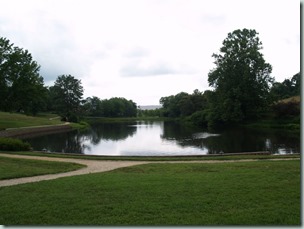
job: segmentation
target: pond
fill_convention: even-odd
[[[177,122],[149,121],[136,121],[138,122],[118,123],[106,123],[94,124],[91,129],[83,131],[73,131],[28,138],[24,138],[33,146],[34,150],[45,150],[48,152],[57,152],[81,154],[96,155],[119,156],[168,156],[191,155],[201,155],[223,153],[233,153],[246,152],[269,151],[274,154],[288,154],[300,152],[300,138],[299,134],[292,134],[281,130],[277,131],[264,131],[246,128],[237,128],[211,132],[205,129],[195,128],[183,125]]]

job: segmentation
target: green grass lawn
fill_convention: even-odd
[[[300,225],[300,209],[301,205],[300,180],[300,160],[293,161],[266,161],[213,164],[150,164],[118,169],[110,172],[62,178],[55,180],[0,188],[0,222],[4,225],[128,225],[151,225],[155,226],[182,225],[273,225]]]
[[[135,161],[190,161],[213,160],[237,160],[250,159],[263,160],[267,159],[294,158],[300,158],[300,154],[271,155],[225,155],[215,156],[211,155],[205,156],[167,156],[169,157],[163,156],[150,156],[152,157],[144,156],[102,156],[96,155],[74,154],[50,153],[46,153],[35,151],[12,151],[14,152],[6,151],[0,151],[0,157],[1,153],[10,154],[28,155],[33,156],[43,156],[50,157],[69,158],[81,159],[94,160],[112,160]]]
[[[50,119],[55,117],[58,115],[50,114],[42,114],[36,117],[21,114],[4,112],[0,112],[0,129],[12,128],[27,127],[31,126],[50,125],[60,124],[64,123],[60,121],[61,120],[56,118],[54,119]]]
[[[84,167],[84,165],[77,164],[73,163],[59,162],[44,161],[24,159],[19,159],[3,157],[2,158],[0,154],[0,180],[16,178],[25,177],[47,174],[51,174],[71,171],[79,169]]]

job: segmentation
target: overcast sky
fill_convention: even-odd
[[[255,29],[264,46],[262,52],[266,61],[273,66],[273,75],[279,83],[300,71],[300,2],[296,0],[160,0],[0,0],[0,36],[5,37],[17,46],[28,50],[41,67],[40,72],[44,79],[46,85],[52,86],[58,75],[69,74],[81,80],[84,90],[84,97],[97,96],[101,99],[116,97],[123,97],[131,99],[139,105],[157,105],[161,97],[176,94],[182,91],[192,93],[195,88],[203,91],[208,89],[208,72],[214,67],[212,53],[218,53],[223,41],[229,32],[242,28]]]

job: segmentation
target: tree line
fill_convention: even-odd
[[[137,113],[137,105],[131,100],[127,100],[124,98],[114,98],[102,100],[95,96],[83,99],[83,94],[84,90],[81,81],[70,75],[62,75],[58,76],[53,86],[48,87],[44,85],[43,77],[39,73],[40,67],[37,62],[33,60],[32,56],[28,51],[15,46],[6,38],[0,37],[0,111],[13,112],[19,112],[27,114],[34,115],[42,111],[55,112],[62,117],[62,120],[76,122],[78,121],[80,116],[86,115],[91,116],[116,117],[134,117]]]
[[[162,108],[149,111],[138,110],[136,103],[131,100],[116,97],[102,100],[95,96],[83,99],[83,89],[81,81],[70,75],[64,75],[58,76],[53,86],[48,87],[44,85],[43,78],[39,73],[40,67],[28,51],[13,45],[5,38],[0,38],[0,111],[21,112],[34,115],[41,111],[50,111],[58,113],[65,121],[78,121],[79,116],[112,117],[156,116],[161,117],[186,117],[189,121],[202,126],[211,126],[230,123],[239,123],[258,119],[263,114],[276,105],[276,101],[300,94],[300,73],[295,74],[291,79],[285,79],[282,83],[278,82],[271,76],[272,66],[266,62],[261,52],[262,44],[255,30],[242,29],[231,32],[223,42],[219,52],[213,54],[215,68],[208,73],[208,84],[214,89],[201,92],[196,89],[192,94],[181,92],[177,94],[159,98]],[[283,107],[276,107],[277,111],[283,109],[288,115],[288,109],[299,105],[290,104]],[[294,109],[296,114],[300,109]]]
[[[108,99],[100,100],[98,97],[94,96],[93,97],[89,97],[84,100],[83,102],[83,106],[84,114],[88,116],[99,117],[136,117],[137,113],[137,105],[132,100],[128,100],[124,98],[115,97]]]
[[[192,95],[183,92],[173,95],[161,98],[160,102],[164,108],[160,114],[166,117],[187,117],[192,122],[198,125],[205,126],[213,126],[250,121],[259,119],[262,115],[271,110],[280,116],[285,115],[300,115],[299,103],[289,102],[285,104],[278,104],[277,101],[293,96],[300,95],[300,73],[298,73],[290,79],[285,79],[282,83],[276,82],[271,76],[272,66],[264,60],[263,54],[259,51],[262,49],[262,43],[259,39],[258,34],[255,30],[242,29],[244,30],[236,30],[228,34],[227,38],[223,41],[223,45],[220,49],[220,53],[216,53],[212,55],[216,67],[209,72],[208,77],[209,86],[215,89],[202,92],[195,90]]]

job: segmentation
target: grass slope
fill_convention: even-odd
[[[17,151],[12,152],[8,151],[0,151],[0,157],[1,153],[22,155],[51,157],[66,158],[84,159],[91,160],[111,160],[134,161],[190,161],[213,160],[232,160],[251,159],[264,160],[264,159],[287,158],[300,158],[300,154],[296,154],[274,155],[228,155],[215,156],[211,155],[195,156],[153,156],[149,157],[145,156],[106,156],[92,155],[78,154],[50,153],[46,153],[34,151],[25,151],[27,152]]]
[[[153,164],[122,168],[111,172],[70,177],[49,181],[0,188],[0,222],[5,225],[154,225],[285,225],[300,225],[300,160],[294,161],[267,161],[214,164]]]
[[[35,117],[21,114],[4,112],[0,112],[0,130],[8,128],[12,128],[27,127],[31,126],[52,125],[60,124],[64,123],[60,121],[60,119],[54,117],[57,115],[45,114]]]
[[[16,178],[34,176],[38,175],[51,174],[71,171],[79,169],[84,167],[84,165],[76,164],[75,163],[57,162],[44,161],[24,159],[19,159],[3,157],[0,156],[0,180]]]

